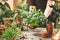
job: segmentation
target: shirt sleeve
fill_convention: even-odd
[[[27,4],[30,6],[35,6],[35,0],[27,0]]]

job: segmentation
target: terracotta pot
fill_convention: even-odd
[[[9,26],[8,25],[8,21],[13,21],[13,18],[11,17],[9,18],[3,18],[5,27]]]
[[[47,38],[49,34],[47,33],[49,32],[44,32],[46,33],[42,33],[40,36],[43,38]]]
[[[49,34],[52,34],[53,28],[52,22],[51,21],[48,25],[47,23],[46,29]]]
[[[8,25],[8,21],[4,20],[4,24],[6,28]]]
[[[16,20],[17,22],[21,22],[22,20],[22,18],[18,18],[17,16]]]

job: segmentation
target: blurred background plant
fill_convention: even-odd
[[[20,31],[20,29],[18,28],[14,28],[10,27],[8,28],[4,31],[3,32],[3,33],[0,38],[0,40],[15,40],[18,35],[19,35]]]
[[[53,17],[56,17],[56,24],[55,25],[57,26],[55,27],[59,29],[60,27],[59,28],[60,22],[60,8],[58,4],[59,4],[59,1],[54,1],[56,2],[55,5],[50,5],[51,9],[52,7],[53,9],[54,14]]]
[[[4,24],[3,19],[3,18],[7,18],[12,17],[14,12],[12,11],[8,3],[4,0],[2,0],[0,3],[0,23],[3,24]]]
[[[56,28],[60,29],[60,17],[58,17],[56,21]]]

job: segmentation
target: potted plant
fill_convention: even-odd
[[[24,20],[29,24],[33,25],[34,27],[33,28],[40,26],[45,26],[47,24],[47,20],[43,14],[44,13],[40,10],[35,11],[33,8],[31,11],[29,11],[23,10],[21,14],[20,13],[20,17]]]
[[[29,26],[34,26],[31,28],[35,28],[39,26],[45,26],[47,24],[47,20],[44,15],[42,11],[40,10],[36,10],[33,8],[29,9],[29,6],[27,4],[21,5],[24,3],[22,2],[17,6],[17,10],[18,8],[20,10],[19,17],[23,19],[28,25]]]

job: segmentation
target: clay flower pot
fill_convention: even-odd
[[[21,22],[22,20],[22,18],[17,17],[16,20],[17,22]]]
[[[42,38],[47,38],[49,34],[47,33],[49,32],[45,32],[40,35]]]
[[[51,21],[48,25],[47,23],[46,29],[49,34],[52,34],[53,28],[52,22]]]
[[[13,21],[13,18],[11,17],[9,18],[3,18],[4,22],[4,24],[7,28],[8,25],[8,21]]]

